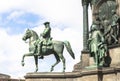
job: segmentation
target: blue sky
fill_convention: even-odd
[[[0,27],[9,28],[10,28],[10,31],[7,33],[12,34],[18,34],[22,32],[26,27],[31,28],[39,24],[37,23],[44,18],[42,18],[42,17],[36,14],[32,13],[24,12],[20,10],[13,10],[13,11],[1,13],[0,16],[1,16],[0,23],[1,21],[0,26]],[[17,14],[16,15],[16,16],[13,15]],[[14,32],[12,31],[15,30]]]
[[[83,43],[82,38],[83,23],[82,19],[83,15],[81,3],[81,0],[0,0],[0,38],[0,65],[0,73],[11,75],[11,77],[16,78],[23,78],[24,75],[29,72],[34,72],[35,67],[34,65],[34,61],[33,57],[26,57],[25,60],[26,65],[23,67],[22,68],[21,63],[22,55],[28,52],[28,44],[26,44],[23,40],[22,42],[22,37],[24,34],[26,29],[29,28],[35,30],[38,34],[39,36],[42,32],[44,28],[43,22],[49,21],[52,29],[52,30],[51,34],[53,38],[53,40],[58,40],[62,41],[67,40],[71,43],[72,48],[75,54],[76,59],[74,60],[72,59],[66,50],[65,48],[64,52],[64,56],[66,59],[66,72],[71,71],[73,70],[73,66],[80,61],[80,57]],[[50,68],[50,67],[55,61],[55,59],[53,55],[51,55],[46,57],[42,60],[39,60],[39,71],[37,72],[49,72]],[[55,71],[53,72],[61,72],[62,70],[62,62],[55,67]]]

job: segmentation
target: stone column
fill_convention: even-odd
[[[88,0],[82,0],[83,12],[83,51],[84,51],[88,50],[88,46],[87,41],[89,36],[88,33],[88,7],[89,3]]]
[[[83,51],[80,53],[82,53],[81,56],[81,68],[83,68],[89,65],[89,56],[88,45],[87,41],[89,36],[88,31],[89,31],[88,28],[88,6],[90,2],[90,0],[82,0],[83,12]]]
[[[90,2],[90,0],[82,0],[83,12],[83,50],[82,50],[80,59],[81,61],[79,63],[75,64],[74,69],[73,71],[76,72],[77,71],[81,71],[81,69],[89,65],[89,54],[87,41],[89,36],[88,35],[88,6]]]

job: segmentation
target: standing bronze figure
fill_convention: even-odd
[[[107,46],[106,46],[104,38],[101,32],[100,33],[100,29],[98,27],[99,24],[97,23],[93,23],[91,27],[90,36],[88,40],[90,54],[94,59],[95,64],[92,66],[98,67],[99,66],[103,66],[104,62],[105,53],[107,50]]]

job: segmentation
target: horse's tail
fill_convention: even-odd
[[[75,59],[75,56],[73,52],[70,44],[69,41],[64,41],[64,44],[67,49],[67,50],[73,59]]]

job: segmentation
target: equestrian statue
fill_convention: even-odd
[[[70,44],[69,41],[62,41],[52,40],[52,38],[50,34],[51,32],[50,24],[49,22],[45,22],[44,25],[45,25],[45,29],[44,29],[43,33],[40,34],[41,37],[40,38],[34,30],[27,29],[25,34],[24,35],[22,39],[25,41],[29,39],[29,53],[24,54],[22,58],[22,66],[24,66],[25,65],[24,60],[25,57],[28,56],[33,56],[35,60],[36,69],[35,72],[39,71],[38,70],[38,61],[39,57],[41,59],[45,58],[43,57],[49,55],[53,54],[54,55],[56,60],[55,65],[54,63],[51,67],[51,72],[53,71],[55,66],[61,61],[62,61],[63,65],[63,71],[64,73],[66,68],[65,61],[66,60],[63,55],[64,45],[67,49],[67,50],[72,58],[75,59],[75,56],[73,52]]]

